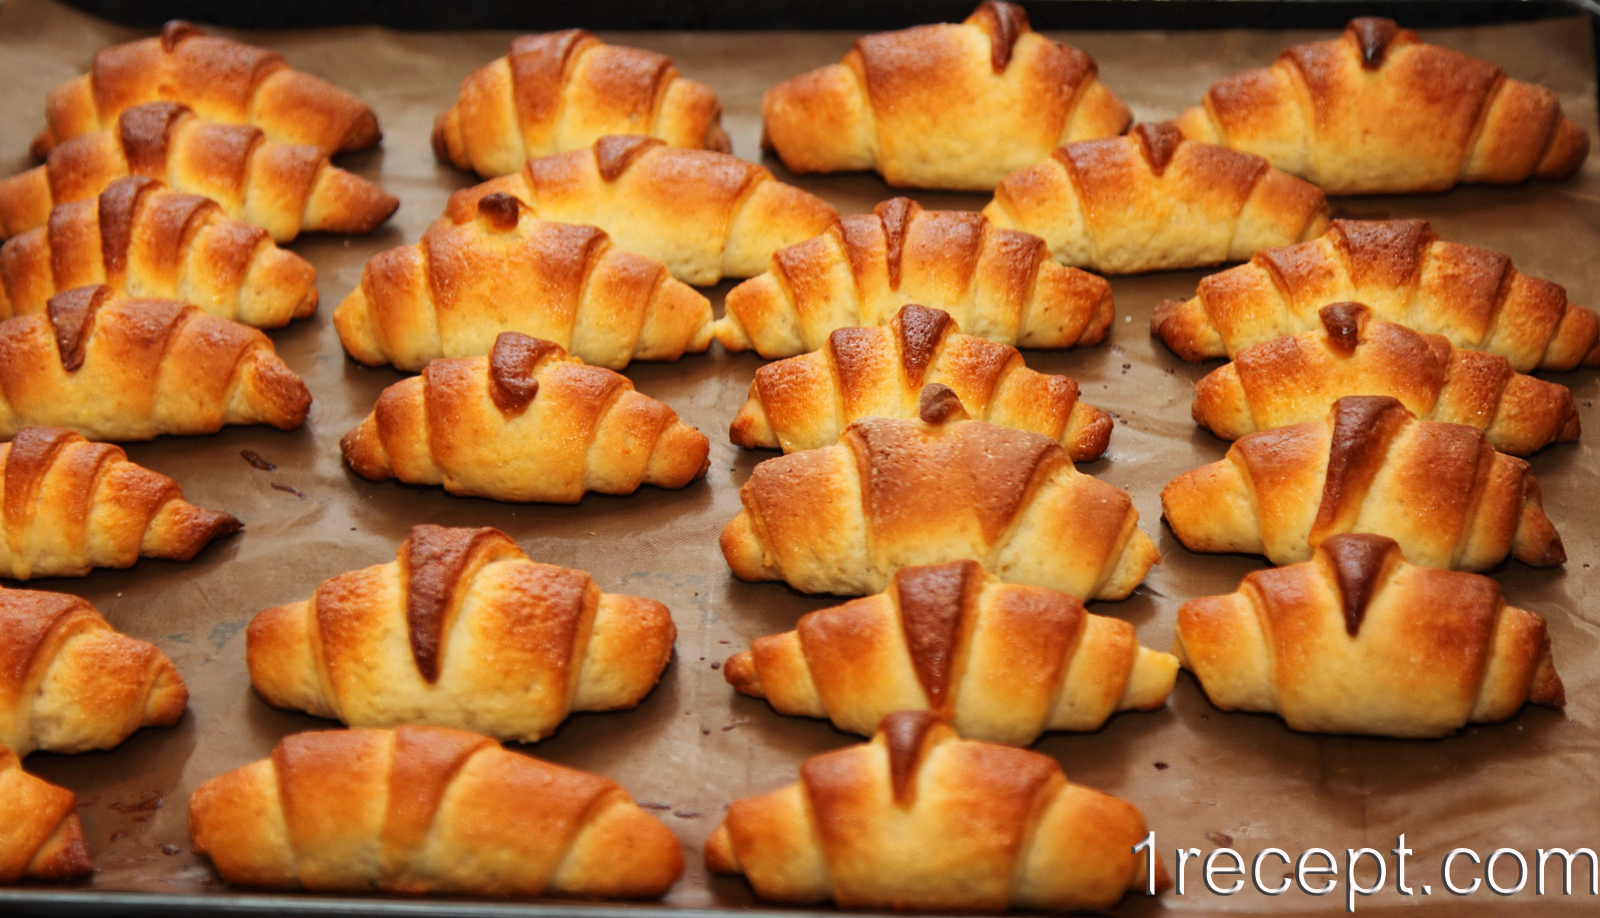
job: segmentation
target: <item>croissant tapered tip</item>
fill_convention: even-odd
[[[313,193],[311,205],[304,228],[308,230],[338,233],[363,234],[370,233],[389,219],[399,207],[400,200],[371,181],[346,170],[330,167],[324,170]]]
[[[727,824],[724,822],[714,831],[705,844],[704,853],[705,866],[708,872],[720,874],[733,874],[741,872],[736,858]]]
[[[69,814],[62,820],[55,833],[39,851],[25,872],[27,876],[38,880],[57,881],[85,876],[93,872],[93,865],[84,838],[79,816],[75,812]]]
[[[741,694],[753,697],[764,697],[764,688],[754,663],[753,654],[749,651],[742,651],[728,658],[724,665],[724,676],[729,685]]]
[[[1555,669],[1547,646],[1537,665],[1528,696],[1529,703],[1545,705],[1557,708],[1564,708],[1566,699],[1563,683]]]

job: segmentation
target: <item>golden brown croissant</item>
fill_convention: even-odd
[[[207,34],[187,22],[168,21],[159,36],[103,49],[94,56],[90,72],[52,89],[47,102],[48,127],[33,141],[32,154],[42,159],[55,145],[87,133],[112,127],[124,109],[161,100],[186,104],[208,121],[254,125],[272,141],[313,146],[327,153],[361,149],[375,145],[382,138],[374,111],[357,97],[322,79],[291,68],[278,53]]]
[[[1508,78],[1499,66],[1443,47],[1422,43],[1416,34],[1387,19],[1365,17],[1352,20],[1338,39],[1286,48],[1271,67],[1241,72],[1212,85],[1201,106],[1187,110],[1176,122],[1187,136],[1264,156],[1279,168],[1308,179],[1332,195],[1441,191],[1461,182],[1517,183],[1534,176],[1559,179],[1575,173],[1588,154],[1587,133],[1563,115],[1555,91]]]
[[[980,214],[963,211],[925,211],[909,198],[895,198],[878,204],[873,215],[842,216],[821,234],[774,253],[768,271],[734,288],[726,297],[726,315],[713,326],[719,342],[730,351],[753,349],[766,358],[786,357],[821,349],[836,328],[886,325],[903,305],[915,303],[948,311],[969,334],[1005,344],[1037,348],[1088,346],[1102,342],[1114,317],[1112,291],[1105,279],[1052,262],[1048,248],[1035,236],[994,226]]]
[[[1057,261],[1105,273],[1120,274],[1202,266],[1247,259],[1260,249],[1297,243],[1322,233],[1328,226],[1328,204],[1319,188],[1272,167],[1260,157],[1185,139],[1170,123],[1137,125],[1128,136],[1078,142],[1060,147],[1052,155],[1009,174],[999,184],[983,214],[999,226],[1027,231],[1042,237]]]
[[[1480,428],[1418,419],[1394,397],[1350,396],[1335,401],[1327,419],[1249,435],[1235,442],[1224,459],[1174,478],[1162,492],[1163,511],[1176,536],[1190,551],[1263,553],[1274,565],[1306,561],[1325,539],[1343,532],[1373,533],[1393,538],[1413,564],[1461,570],[1486,570],[1508,555],[1534,566],[1560,565],[1566,561],[1561,539],[1541,508],[1540,489],[1526,461],[1495,452]]]
[[[1137,527],[1138,515],[1127,492],[1078,471],[1061,445],[1045,436],[966,419],[957,397],[945,386],[925,388],[920,421],[866,418],[848,427],[836,445],[789,454],[760,463],[739,492],[745,509],[724,529],[719,544],[734,574],[745,580],[783,580],[800,591],[855,595],[883,591],[895,570],[910,565],[974,559],[1005,581],[1048,587],[1081,598],[1121,599],[1130,594],[1160,557],[1151,539]]]
[[[1373,318],[1367,306],[1339,302],[1320,309],[1321,328],[1294,336],[1285,336],[1240,350],[1234,362],[1216,369],[1199,381],[1192,412],[1196,421],[1224,439],[1233,440],[1255,432],[1321,419],[1338,398],[1348,395],[1383,395],[1395,397],[1421,419],[1464,424],[1484,429],[1493,448],[1512,455],[1527,455],[1551,443],[1577,440],[1581,426],[1571,391],[1562,385],[1515,373],[1506,358],[1454,347],[1442,336],[1425,334]]]
[[[140,440],[160,435],[213,433],[226,424],[268,424],[287,431],[303,424],[312,399],[302,380],[278,358],[270,340],[258,330],[207,315],[197,307],[169,300],[120,298],[105,286],[79,288],[51,297],[46,312],[0,321],[0,439],[7,439],[28,426],[63,426],[95,439]]]
[[[249,625],[247,648],[252,684],[269,703],[362,727],[428,724],[469,729],[505,740],[533,742],[551,734],[571,711],[617,710],[636,706],[655,685],[672,652],[675,630],[668,608],[651,600],[604,592],[582,571],[533,562],[504,533],[492,528],[472,529],[417,525],[399,549],[395,561],[340,575],[321,584],[311,599],[262,611]]]
[[[181,488],[174,480],[128,461],[122,448],[88,441],[70,430],[32,427],[21,430],[10,443],[0,444],[0,575],[21,580],[52,576],[83,576],[95,567],[129,568],[140,556],[188,561],[213,539],[238,531],[242,523],[229,514],[206,510],[184,501]]]
[[[686,352],[704,352],[711,340],[712,308],[705,297],[671,276],[661,263],[621,250],[601,229],[539,220],[513,196],[498,191],[477,199],[472,220],[436,220],[418,244],[385,250],[367,261],[360,284],[334,311],[334,321],[344,347],[355,359],[370,365],[392,363],[401,369],[418,370],[436,358],[486,355],[499,333],[513,330],[555,342],[590,364],[621,370],[633,359],[674,360]]]
[[[835,329],[822,349],[765,365],[757,371],[748,398],[730,427],[731,442],[748,448],[782,448],[785,453],[831,445],[850,424],[868,416],[909,418],[917,416],[922,388],[933,383],[953,390],[970,416],[1002,426],[1038,433],[1060,442],[1074,461],[1093,461],[1104,453],[1114,424],[1108,414],[1079,400],[1079,385],[1070,377],[1030,371],[1016,349],[962,333],[947,313],[913,304],[903,307],[885,327]]]
[[[1508,719],[1526,703],[1564,706],[1564,689],[1552,663],[1545,621],[1537,614],[1505,605],[1498,583],[1484,576],[1410,565],[1393,540],[1378,535],[1344,534],[1328,538],[1309,562],[1248,574],[1237,593],[1194,599],[1180,608],[1174,652],[1195,675],[1214,704],[1223,709],[1276,712],[1295,730],[1409,737],[1442,737],[1468,724]]]
[[[72,595],[28,590],[0,589],[0,743],[22,757],[36,750],[66,753],[113,748],[142,726],[171,726],[182,716],[188,698],[186,686],[171,663],[154,645],[116,633],[87,601]]]
[[[1121,134],[1131,120],[1130,110],[1097,79],[1097,63],[1086,53],[1033,32],[1024,9],[1002,0],[984,0],[964,22],[928,25],[861,37],[840,63],[797,76],[767,91],[762,99],[763,145],[776,151],[788,168],[797,173],[876,169],[890,186],[990,191],[1006,173],[1041,159],[1062,142]]]
[[[375,481],[393,477],[408,483],[442,485],[451,493],[514,501],[577,503],[587,491],[628,495],[644,485],[678,489],[703,476],[708,468],[709,440],[681,422],[670,406],[635,391],[631,381],[614,371],[585,365],[549,342],[508,331],[500,335],[488,357],[438,359],[417,375],[390,386],[380,396],[374,412],[341,440],[342,455],[358,474]]]
[[[1504,356],[1518,372],[1600,365],[1600,316],[1567,301],[1565,290],[1556,284],[1519,273],[1506,255],[1440,240],[1425,220],[1361,221],[1335,220],[1327,234],[1302,244],[1258,252],[1249,263],[1203,278],[1195,299],[1166,301],[1157,307],[1151,327],[1182,359],[1193,361],[1232,355],[1256,343],[1317,328],[1320,307],[1341,301],[1367,304],[1375,317],[1448,338],[1454,346]]]
[[[11,884],[23,879],[57,881],[88,875],[93,869],[76,809],[76,799],[73,793],[22,771],[19,758],[12,750],[0,744],[0,824],[6,827],[0,834],[0,883]]]
[[[278,248],[264,230],[224,216],[219,205],[205,197],[166,191],[160,181],[131,175],[114,181],[97,197],[58,206],[51,212],[48,224],[14,237],[0,247],[0,318],[43,311],[49,299],[57,293],[87,285],[107,284],[120,294],[178,299],[198,305],[209,314],[260,328],[274,328],[313,314],[318,304],[315,269],[297,254]]]
[[[1028,746],[1045,730],[1097,730],[1116,710],[1157,710],[1172,692],[1178,665],[1176,657],[1140,647],[1132,626],[1120,620],[1087,614],[1081,601],[1066,594],[1037,587],[1004,584],[972,560],[899,569],[886,592],[802,616],[795,631],[760,638],[725,663],[724,676],[742,694],[766,698],[779,713],[828,718],[841,730],[870,735],[885,715],[901,710],[930,710],[968,738]]]
[[[683,862],[678,839],[613,781],[504,750],[488,737],[446,728],[402,726],[395,730],[363,729],[301,733],[283,738],[269,757],[207,781],[191,796],[189,821],[196,853],[208,856],[224,880],[246,886],[330,891],[534,897],[544,895],[645,898],[662,896],[682,874]]]
[[[382,223],[398,208],[398,199],[366,179],[330,165],[326,154],[314,147],[268,141],[259,128],[206,121],[176,102],[155,102],[126,109],[111,128],[79,136],[52,150],[45,164],[0,181],[0,238],[7,238],[47,224],[53,206],[93,198],[122,176],[136,175],[163,180],[173,191],[203,195],[219,203],[228,216],[266,229],[278,243],[289,242],[302,231],[368,233]]]
[[[720,122],[721,108],[714,91],[703,83],[682,78],[670,58],[652,51],[603,43],[585,30],[572,29],[515,38],[508,54],[466,76],[455,104],[435,119],[432,141],[437,158],[487,178],[514,173],[529,159],[586,147],[604,135],[650,135],[674,146],[731,152],[731,143]]]
[[[762,899],[807,905],[832,900],[842,908],[953,912],[1002,912],[1013,907],[1053,912],[1111,908],[1128,892],[1171,885],[1160,859],[1154,856],[1155,878],[1148,877],[1148,858],[1131,850],[1148,832],[1143,813],[1126,801],[1069,782],[1053,758],[1027,750],[958,738],[956,731],[926,710],[888,714],[870,742],[814,756],[800,765],[800,782],[777,792],[736,801],[704,847],[706,866],[713,873],[743,873]]]
[[[661,261],[677,279],[696,285],[714,284],[723,277],[750,277],[764,270],[775,251],[823,232],[839,214],[833,206],[806,191],[774,180],[769,170],[722,152],[670,147],[657,138],[641,136],[605,136],[587,148],[530,160],[518,172],[454,193],[448,203],[445,216],[459,224],[477,218],[479,199],[499,191],[514,196],[544,220],[600,227],[622,249]]]

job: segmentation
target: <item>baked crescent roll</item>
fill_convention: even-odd
[[[885,325],[909,302],[946,310],[971,334],[1004,344],[1038,348],[1089,346],[1102,342],[1114,317],[1112,291],[1105,279],[1054,263],[1045,244],[1035,236],[994,226],[981,215],[966,211],[925,211],[909,198],[896,198],[877,204],[873,214],[842,216],[822,234],[775,252],[767,271],[733,288],[726,297],[726,315],[713,326],[719,342],[729,351],[755,350],[766,359],[787,357],[820,349],[837,328]]]
[[[402,726],[395,730],[361,729],[299,733],[283,738],[270,756],[207,781],[191,796],[189,822],[196,853],[206,855],[226,881],[244,886],[338,892],[537,897],[545,895],[624,898],[659,898],[678,880],[684,864],[678,839],[611,780],[508,751],[486,736],[440,727]]]
[[[201,196],[166,191],[160,181],[136,175],[115,180],[99,196],[55,207],[47,224],[12,238],[0,247],[0,318],[40,312],[55,294],[86,285],[105,284],[121,294],[179,299],[200,306],[209,314],[259,328],[274,328],[313,314],[319,302],[315,269],[300,256],[277,247],[263,229],[226,217],[217,203]]]
[[[1062,142],[1120,134],[1131,121],[1130,110],[1097,79],[1097,63],[1086,53],[1033,32],[1024,9],[1001,0],[984,0],[964,22],[928,25],[860,37],[842,62],[797,76],[767,91],[762,100],[763,146],[775,150],[789,169],[797,173],[876,169],[890,186],[988,191],[1007,173],[1041,159]]]
[[[287,431],[302,425],[312,399],[302,380],[284,364],[263,332],[207,315],[198,307],[169,300],[118,297],[104,285],[78,288],[50,298],[46,312],[0,321],[0,439],[8,439],[27,426],[66,427],[97,440],[144,440],[163,434],[212,434],[226,424],[268,424]]]
[[[1308,179],[1332,195],[1441,191],[1461,182],[1518,183],[1531,177],[1564,178],[1576,172],[1587,156],[1590,141],[1585,131],[1563,115],[1555,91],[1508,78],[1498,65],[1439,46],[1423,44],[1415,33],[1386,18],[1365,17],[1352,20],[1338,39],[1295,46],[1283,51],[1271,67],[1240,72],[1211,86],[1201,106],[1187,110],[1175,121],[1187,136],[1264,156],[1279,168]]]
[[[24,880],[58,881],[88,875],[93,869],[76,809],[76,799],[73,793],[22,771],[19,758],[12,750],[0,745],[0,827],[0,883],[11,884]]]
[[[32,155],[43,158],[57,145],[78,136],[113,126],[123,110],[159,100],[186,104],[208,121],[257,126],[271,141],[314,146],[326,153],[363,149],[377,144],[382,137],[374,111],[356,96],[320,78],[289,67],[281,54],[205,33],[190,23],[174,20],[167,23],[160,36],[105,48],[95,55],[89,73],[57,86],[47,97],[47,129],[32,142]]]
[[[1328,538],[1308,562],[1250,573],[1236,593],[1192,599],[1179,610],[1174,653],[1195,675],[1213,703],[1224,710],[1278,712],[1292,729],[1314,732],[1366,734],[1415,738],[1445,736],[1468,724],[1508,719],[1526,703],[1564,707],[1564,687],[1554,668],[1544,618],[1505,604],[1499,585],[1489,577],[1408,564],[1394,540],[1371,534],[1342,534]]]
[[[513,196],[499,191],[477,198],[471,219],[434,221],[419,243],[383,251],[367,261],[359,286],[334,310],[334,322],[347,353],[369,366],[386,363],[414,371],[439,358],[486,355],[499,333],[512,330],[555,342],[590,364],[622,370],[632,359],[675,360],[686,352],[704,352],[711,341],[712,308],[706,297],[672,277],[660,262],[622,250],[599,228],[541,221]]]
[[[1014,907],[1051,912],[1111,909],[1127,892],[1147,889],[1147,856],[1131,851],[1148,833],[1144,814],[1129,802],[1069,782],[1054,759],[1031,751],[962,738],[929,711],[905,711],[887,715],[871,741],[811,757],[800,765],[800,782],[768,795],[737,800],[705,845],[706,868],[714,873],[743,873],[761,899],[810,905],[831,899],[841,908],[949,912],[1002,912]],[[1161,891],[1171,884],[1158,856],[1154,887]]]
[[[652,600],[602,592],[585,572],[531,561],[506,534],[491,528],[472,529],[417,525],[399,549],[395,561],[344,574],[321,583],[311,599],[262,611],[246,632],[248,664],[255,689],[274,707],[303,710],[360,727],[387,727],[409,722],[470,729],[506,740],[533,742],[548,736],[572,711],[617,710],[636,706],[655,685],[672,652],[675,630],[668,608]]]
[[[835,329],[820,350],[764,365],[756,372],[748,398],[730,426],[731,442],[749,448],[782,448],[785,453],[831,445],[851,423],[866,417],[916,418],[922,389],[931,383],[946,386],[956,394],[968,415],[1001,426],[1036,432],[1060,442],[1074,461],[1091,461],[1103,455],[1114,423],[1108,414],[1079,400],[1078,382],[1064,375],[1047,375],[1028,369],[1017,349],[962,333],[948,313],[913,304],[902,307],[885,327]]]
[[[466,76],[455,104],[435,119],[432,142],[437,158],[487,178],[515,173],[529,159],[586,147],[604,135],[650,135],[674,146],[731,152],[730,140],[720,124],[721,108],[714,91],[703,83],[683,78],[670,58],[652,51],[605,43],[580,28],[520,37],[513,41],[509,53]]]
[[[1116,710],[1157,710],[1172,692],[1178,665],[1175,657],[1139,646],[1133,627],[1121,620],[1087,614],[1080,599],[1038,587],[1003,584],[973,560],[899,569],[885,592],[802,616],[796,630],[756,639],[749,650],[731,656],[724,667],[725,678],[739,693],[767,699],[780,714],[829,718],[840,730],[870,735],[885,715],[904,710],[930,710],[965,737],[1026,746],[1047,730],[1097,730]]]
[[[460,224],[476,218],[478,199],[497,192],[507,193],[529,207],[540,219],[600,227],[620,248],[663,262],[675,278],[694,285],[714,284],[723,277],[750,277],[764,270],[775,251],[823,232],[838,215],[836,208],[817,196],[775,180],[767,169],[720,151],[670,147],[657,138],[641,136],[605,136],[586,148],[530,160],[517,172],[454,193],[447,204],[446,217]]]
[[[1336,219],[1327,233],[1303,244],[1260,251],[1247,263],[1202,279],[1195,299],[1165,301],[1156,308],[1151,328],[1181,358],[1192,361],[1235,355],[1242,349],[1277,337],[1311,331],[1320,325],[1319,309],[1333,302],[1359,302],[1368,306],[1375,317],[1448,338],[1454,346],[1504,356],[1518,373],[1600,365],[1600,316],[1569,302],[1562,286],[1517,272],[1507,255],[1440,240],[1425,220],[1356,221]]]
[[[1057,261],[1103,273],[1124,274],[1202,266],[1247,259],[1260,249],[1297,243],[1322,233],[1328,226],[1328,204],[1319,188],[1272,167],[1260,157],[1186,139],[1169,123],[1137,125],[1127,136],[1083,141],[1063,146],[1050,155],[1005,176],[982,213],[997,225],[1040,235]]]
[[[0,237],[10,237],[47,224],[54,206],[94,198],[117,179],[131,174],[161,180],[174,191],[202,195],[219,203],[226,215],[266,229],[277,243],[287,243],[303,231],[368,233],[385,221],[398,208],[398,199],[366,179],[330,165],[327,154],[314,147],[269,141],[257,127],[205,121],[177,102],[156,102],[128,108],[111,127],[77,137],[52,150],[44,165],[0,181]]]
[[[973,559],[1008,582],[1044,586],[1080,598],[1121,599],[1130,594],[1160,557],[1151,539],[1137,527],[1138,515],[1127,492],[1077,471],[1065,449],[1046,436],[967,420],[956,395],[946,386],[925,388],[919,421],[867,417],[847,428],[836,445],[789,454],[759,463],[739,493],[745,509],[721,532],[720,547],[735,575],[744,580],[782,580],[802,592],[856,595],[884,591],[894,571],[906,566]]]
[[[1411,562],[1425,566],[1474,571],[1490,569],[1509,555],[1533,566],[1559,565],[1566,561],[1561,539],[1542,509],[1540,489],[1525,460],[1497,453],[1477,427],[1417,419],[1398,399],[1385,396],[1351,396],[1336,400],[1326,420],[1293,425],[1246,436],[1232,445],[1224,459],[1177,477],[1162,492],[1163,511],[1175,535],[1190,551],[1263,553],[1275,565],[1306,561],[1325,539],[1343,532],[1373,533],[1394,539]]]
[[[587,366],[550,342],[507,331],[500,335],[488,357],[448,358],[431,361],[420,375],[397,382],[382,393],[373,412],[341,440],[342,454],[355,472],[373,481],[394,478],[413,484],[443,485],[449,493],[515,501],[577,503],[587,491],[629,495],[643,485],[678,489],[704,476],[708,466],[709,440],[683,423],[668,405],[636,392],[630,380],[615,371]]]
[[[153,645],[115,632],[89,603],[74,595],[8,588],[0,591],[0,743],[21,757],[37,750],[68,753],[114,748],[142,726],[172,726],[183,714],[188,696],[186,686],[169,660]]]
[[[1526,456],[1549,444],[1578,440],[1581,425],[1571,391],[1561,385],[1514,372],[1506,358],[1454,347],[1444,336],[1424,334],[1373,318],[1370,309],[1358,303],[1336,303],[1319,309],[1320,329],[1278,338],[1242,349],[1234,360],[1199,380],[1192,412],[1196,421],[1223,439],[1233,440],[1255,432],[1321,419],[1337,399],[1348,394],[1393,396],[1421,419],[1469,425],[1485,430],[1490,444],[1499,452]]]
[[[203,509],[183,500],[182,488],[172,479],[128,461],[124,451],[113,445],[89,442],[70,430],[30,426],[18,432],[10,443],[0,443],[0,575],[20,580],[53,576],[84,576],[94,567],[127,568],[142,556],[188,561],[215,538],[238,531],[243,525],[232,515]]]

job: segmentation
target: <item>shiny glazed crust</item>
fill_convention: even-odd
[[[50,784],[23,771],[18,756],[11,750],[0,744],[0,824],[6,827],[0,834],[0,883],[10,884],[22,880],[61,881],[89,874],[93,869],[77,813],[75,796],[71,791]]]

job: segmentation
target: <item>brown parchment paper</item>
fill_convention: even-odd
[[[616,778],[681,837],[689,867],[667,906],[755,906],[743,880],[706,877],[699,850],[729,801],[792,783],[802,758],[858,740],[822,722],[777,716],[764,702],[735,696],[713,664],[833,600],[733,579],[715,545],[720,528],[739,511],[738,487],[766,454],[732,448],[725,433],[760,360],[713,351],[672,364],[637,363],[626,371],[642,391],[665,400],[714,443],[708,479],[676,493],[648,488],[629,498],[591,496],[575,507],[518,506],[357,479],[341,466],[337,441],[402,373],[361,367],[345,358],[329,318],[374,252],[415,240],[469,176],[434,163],[428,131],[466,73],[506,51],[511,33],[419,34],[346,29],[244,36],[360,94],[376,107],[386,136],[380,149],[341,160],[401,196],[399,214],[371,237],[305,237],[293,247],[317,265],[323,306],[315,317],[272,334],[280,352],[315,393],[309,423],[291,434],[258,427],[128,446],[130,458],[178,478],[192,501],[238,514],[248,527],[186,564],[145,560],[132,569],[32,585],[86,596],[120,629],[161,645],[192,689],[190,711],[176,728],[144,731],[114,751],[76,756],[33,755],[26,767],[75,791],[98,870],[89,887],[232,897],[190,845],[186,798],[205,779],[266,755],[282,735],[336,724],[270,709],[250,692],[242,629],[258,609],[306,597],[325,577],[390,559],[412,524],[493,525],[511,534],[535,559],[587,569],[603,587],[666,601],[679,627],[676,656],[656,691],[634,712],[576,716],[530,753]],[[1437,866],[1451,847],[1493,848],[1600,847],[1600,577],[1600,473],[1593,444],[1600,431],[1594,372],[1555,376],[1574,388],[1589,433],[1583,443],[1548,449],[1532,460],[1571,560],[1560,570],[1533,570],[1514,563],[1495,571],[1510,601],[1546,615],[1570,702],[1564,713],[1542,708],[1435,742],[1296,735],[1274,717],[1220,713],[1185,674],[1166,710],[1119,715],[1095,735],[1050,734],[1038,744],[1075,779],[1142,805],[1170,867],[1174,847],[1260,849],[1391,849],[1402,831],[1414,850],[1407,881],[1434,889],[1405,899],[1391,891],[1357,903],[1361,912],[1408,907],[1407,914],[1591,911],[1595,900],[1545,895],[1448,897]],[[1109,453],[1086,469],[1131,492],[1165,559],[1131,599],[1092,608],[1133,622],[1146,646],[1170,648],[1176,608],[1188,597],[1231,590],[1259,559],[1187,554],[1160,521],[1159,490],[1169,478],[1226,451],[1189,419],[1192,383],[1209,368],[1182,363],[1148,336],[1149,312],[1162,297],[1191,295],[1203,270],[1114,279],[1118,316],[1109,343],[1091,350],[1027,355],[1032,367],[1076,376],[1087,400],[1119,416]],[[1578,303],[1600,303],[1600,157],[1571,182],[1335,202],[1343,216],[1429,218],[1445,238],[1508,252],[1522,271],[1563,282]],[[1099,60],[1102,78],[1146,120],[1173,116],[1224,74],[1269,62],[1281,47],[1331,32],[1064,33]],[[8,0],[0,9],[0,168],[21,170],[49,88],[83,71],[97,48],[137,36],[44,0]],[[662,51],[719,92],[737,155],[758,157],[760,92],[781,79],[838,59],[856,36],[842,33],[638,33],[606,37]],[[1569,115],[1595,135],[1594,59],[1586,20],[1429,32],[1426,38],[1501,62],[1512,76],[1555,87]],[[1128,897],[1120,912],[1328,912],[1344,907],[1344,881],[1330,897],[1207,894],[1191,861],[1186,896]],[[849,213],[865,211],[892,193],[872,175],[800,179]],[[917,194],[927,207],[981,208],[983,195]],[[249,448],[278,466],[257,471],[240,456]],[[1268,884],[1290,872],[1272,862]],[[718,310],[729,283],[711,291]]]

